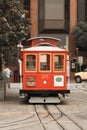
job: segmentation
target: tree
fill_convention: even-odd
[[[77,23],[76,27],[73,29],[72,34],[73,34],[75,39],[75,43],[78,48],[85,49],[87,50],[87,22],[81,22]]]
[[[27,40],[25,39],[29,38],[31,24],[29,16],[29,11],[23,9],[22,4],[21,5],[20,1],[16,0],[0,0],[0,52],[4,53],[4,57],[7,62],[8,62],[8,64],[10,59],[10,64],[13,63],[14,65],[14,62],[11,62],[11,58],[13,60],[14,58],[12,57],[16,57],[17,59],[17,49],[16,47],[18,43],[18,41]],[[8,59],[7,57],[8,55]],[[16,61],[15,63],[17,63]]]

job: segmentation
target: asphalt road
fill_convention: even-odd
[[[52,129],[59,130],[87,130],[87,83],[85,82],[83,83],[78,84],[74,83],[71,83],[69,84],[71,92],[70,97],[71,98],[68,98],[64,99],[64,102],[60,104],[28,104],[25,102],[20,102],[19,95],[19,90],[20,88],[18,84],[11,84],[11,88],[7,90],[6,100],[4,101],[0,101],[0,130],[54,130]]]

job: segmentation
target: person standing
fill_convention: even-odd
[[[7,65],[6,66],[4,70],[3,71],[3,75],[4,73],[7,79],[8,88],[10,88],[10,78],[13,74],[13,73]]]

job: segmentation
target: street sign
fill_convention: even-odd
[[[78,63],[81,67],[83,64],[83,56],[79,56],[78,59]]]

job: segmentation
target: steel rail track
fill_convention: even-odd
[[[87,84],[82,84],[84,85],[79,86],[81,85],[75,85],[76,88],[82,91],[87,92]],[[85,88],[85,89],[84,90],[84,88]]]
[[[55,118],[55,117],[52,113],[51,111],[50,113],[50,111],[47,105],[46,104],[46,108],[49,114],[53,119],[53,121],[55,121],[60,128],[60,129],[65,130],[65,128],[58,122],[58,118],[59,120],[62,116],[60,111],[59,113],[59,117],[57,118]]]
[[[80,125],[67,115],[59,108],[60,107],[56,105],[56,107],[58,110],[59,111],[60,111],[62,116],[60,117],[62,118],[64,116],[68,119],[80,129],[78,130],[84,130]]]
[[[57,120],[61,117],[60,112],[58,118],[55,118],[49,110],[47,106],[48,105],[44,105],[44,108],[47,112],[48,113],[47,116],[43,117],[45,118],[49,116],[51,119],[50,121],[44,122],[43,123],[43,118],[42,120],[39,112],[37,112],[37,107],[38,106],[34,105],[35,111],[38,118],[43,128],[43,130],[47,130],[45,125],[46,125],[48,122],[50,126],[50,123],[54,122],[58,125],[57,130],[59,128],[61,130],[65,130],[64,127],[63,128]]]
[[[37,113],[36,105],[34,105],[34,108],[37,116],[41,124],[43,130],[46,130],[45,126],[43,125],[45,124],[43,124],[38,112]]]
[[[34,121],[31,121],[29,120],[31,119],[35,116],[33,115],[27,117],[26,118],[14,121],[5,123],[1,123],[0,125],[0,129],[6,129],[4,128],[8,129],[9,127],[9,130],[12,129],[17,130],[18,129],[22,129],[23,127],[22,125],[21,127],[18,125],[24,124],[24,128],[26,128],[27,125],[27,127],[31,125],[29,124],[34,122]],[[35,123],[36,121],[35,119],[35,121]],[[13,127],[15,128],[12,128]]]

